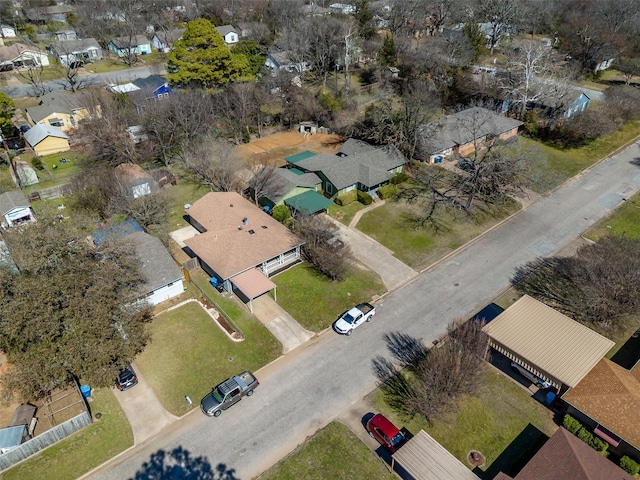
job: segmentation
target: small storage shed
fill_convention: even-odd
[[[417,434],[392,455],[392,470],[397,471],[402,478],[411,478],[415,480],[480,480],[477,476],[434,439],[421,429]]]
[[[575,387],[604,356],[615,345],[612,341],[526,294],[483,328],[489,337],[490,346],[510,359],[561,390]]]

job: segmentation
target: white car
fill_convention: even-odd
[[[362,303],[352,308],[341,316],[333,325],[334,330],[338,333],[348,335],[348,336],[352,334],[353,330],[363,323],[369,321],[375,314],[375,307],[368,303]]]

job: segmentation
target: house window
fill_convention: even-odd
[[[333,185],[331,183],[327,182],[326,185],[326,192],[330,194],[333,194]]]
[[[64,120],[60,119],[51,119],[50,121],[49,119],[49,124],[52,126],[60,127],[64,127],[65,125]]]

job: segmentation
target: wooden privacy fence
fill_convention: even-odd
[[[90,412],[85,411],[80,414],[70,419],[23,443],[17,447],[4,454],[0,455],[0,471],[4,471],[19,462],[78,431],[92,423]]]

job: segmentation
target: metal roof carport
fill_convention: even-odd
[[[392,462],[391,467],[393,471],[396,464],[415,480],[480,480],[477,476],[456,458],[434,439],[421,429],[417,434],[392,455]]]
[[[266,277],[260,270],[253,268],[235,276],[230,279],[233,284],[239,290],[249,299],[250,306],[250,310],[253,314],[252,301],[253,299],[273,289],[276,302],[277,301],[276,284]]]
[[[613,347],[614,342],[526,294],[497,317],[483,327],[483,331],[489,336],[490,346],[510,359],[520,364],[528,370],[562,390],[564,386],[574,388],[604,356]]]
[[[284,200],[285,204],[296,211],[301,212],[305,214],[310,215],[323,211],[334,203],[313,190],[309,190]]]

